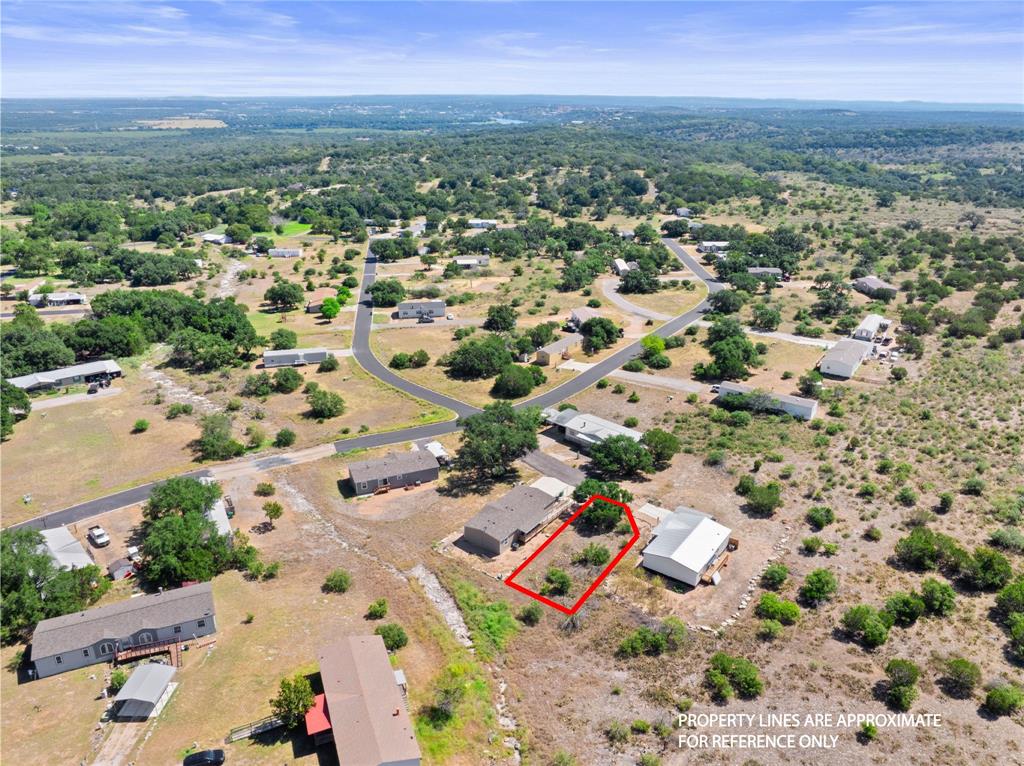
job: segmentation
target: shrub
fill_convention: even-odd
[[[780,598],[773,593],[764,593],[761,598],[755,610],[757,616],[770,620],[774,620],[786,625],[791,625],[799,619],[800,613],[799,607],[796,603]]]
[[[620,643],[618,653],[624,657],[635,657],[645,654],[652,656],[658,656],[668,649],[668,638],[662,633],[656,632],[646,627],[640,627]]]
[[[813,555],[819,552],[824,544],[823,540],[817,536],[810,536],[803,539],[801,545],[803,550],[807,553]]]
[[[784,564],[778,563],[773,563],[766,568],[761,577],[761,583],[762,587],[772,590],[778,590],[785,582],[789,574],[788,568]]]
[[[907,507],[911,507],[916,504],[918,496],[916,492],[911,488],[907,486],[903,486],[897,494],[896,497],[897,502]]]
[[[394,354],[389,362],[389,367],[400,370],[405,369],[411,366],[411,356],[407,353],[403,352],[399,352]]]
[[[858,733],[858,738],[866,742],[874,741],[878,735],[878,729],[875,724],[868,722],[864,722],[861,727]]]
[[[395,651],[407,645],[408,641],[408,636],[402,627],[395,623],[389,623],[377,627],[374,632],[377,635],[381,636],[388,651]]]
[[[631,372],[642,372],[645,368],[645,364],[640,358],[630,360],[623,365],[622,369]]]
[[[539,604],[533,603],[525,606],[521,609],[517,617],[521,622],[529,626],[536,626],[541,620],[543,613]]]
[[[817,569],[809,573],[799,591],[800,597],[811,606],[815,606],[832,598],[838,590],[838,583],[835,576],[828,569]]]
[[[610,743],[619,744],[626,742],[629,737],[629,729],[622,721],[611,721],[606,727],[604,732]]]
[[[917,690],[916,685],[920,677],[921,672],[918,666],[911,661],[902,659],[893,659],[885,666],[885,671],[889,679],[889,688],[887,694],[887,702],[897,710],[907,711],[917,696]]]
[[[142,433],[148,430],[150,424],[148,420],[144,419],[137,419],[133,425],[132,433]]]
[[[864,536],[867,540],[876,542],[882,539],[883,534],[881,530],[876,526],[871,526],[865,531]]]
[[[1012,568],[1005,556],[991,548],[981,546],[977,548],[969,561],[965,571],[960,573],[971,586],[980,590],[992,590],[1000,588],[1007,584],[1012,577]]]
[[[322,588],[325,592],[336,593],[344,593],[350,588],[352,580],[351,575],[346,571],[342,569],[335,569],[328,575]]]
[[[886,600],[885,612],[891,616],[894,624],[903,627],[908,627],[914,624],[924,613],[926,608],[925,603],[920,596],[913,592],[908,593],[896,592]]]
[[[981,680],[981,670],[977,665],[963,658],[957,658],[949,659],[946,664],[946,675],[944,681],[944,687],[951,696],[962,698],[970,697]]]
[[[939,495],[939,512],[943,513],[947,513],[953,508],[954,496],[952,492],[944,492]]]
[[[572,563],[577,564],[584,564],[594,566],[601,566],[607,564],[611,558],[611,554],[606,546],[595,543],[590,543],[582,550],[573,555],[572,559]]]
[[[111,673],[109,688],[112,693],[117,694],[124,686],[127,682],[129,677],[127,672],[122,668],[115,668]]]
[[[168,408],[166,414],[166,418],[170,420],[176,418],[181,415],[191,415],[193,412],[193,405],[182,403],[172,403]]]
[[[1024,574],[1017,576],[1012,582],[1003,587],[996,598],[996,610],[1006,618],[1015,613],[1024,613]]]
[[[985,701],[985,708],[993,715],[1000,716],[1013,714],[1024,706],[1024,691],[1018,686],[1011,684],[1004,684],[993,688],[988,691]]]
[[[945,616],[951,614],[955,609],[955,592],[951,586],[932,578],[927,578],[922,582],[921,597],[925,608],[928,613],[939,616]]]
[[[318,364],[317,371],[319,373],[329,373],[338,370],[340,366],[339,360],[334,355],[330,355]]]
[[[981,478],[974,477],[965,481],[961,489],[961,494],[976,496],[981,496],[984,492],[986,484]]]
[[[366,618],[372,620],[377,620],[382,619],[388,614],[388,604],[386,599],[380,598],[371,603],[367,609]]]
[[[289,394],[294,392],[300,388],[304,381],[303,376],[295,369],[291,367],[282,367],[275,372],[273,376],[273,382],[274,390],[283,394]]]
[[[275,447],[282,448],[288,447],[294,444],[296,440],[296,433],[290,429],[284,428],[279,431],[276,435],[273,443]]]
[[[276,491],[274,484],[267,482],[261,482],[256,485],[256,487],[254,491],[257,496],[264,497],[268,497],[274,495]]]
[[[630,416],[623,421],[623,425],[628,428],[635,428],[638,424],[639,421],[636,417]]]
[[[1019,554],[1024,553],[1024,535],[1018,529],[1011,527],[1003,527],[992,532],[989,539],[990,543],[996,546]]]
[[[739,696],[745,698],[757,698],[763,691],[763,683],[760,678],[758,668],[751,662],[744,658],[732,656],[719,651],[711,657],[709,673],[713,671],[723,676],[727,679],[729,687]]]
[[[821,506],[814,506],[807,513],[806,518],[809,524],[816,530],[820,530],[832,523],[835,519],[833,511],[829,507]]]
[[[545,583],[541,589],[542,594],[547,595],[565,595],[569,592],[572,583],[571,578],[567,573],[560,569],[554,567],[550,567],[545,574]]]
[[[315,418],[320,419],[325,419],[340,416],[345,411],[345,406],[344,401],[341,396],[334,392],[319,388],[307,395],[307,402],[309,406],[311,415]]]
[[[757,633],[758,637],[763,640],[770,641],[781,635],[784,626],[776,620],[770,619],[763,619],[760,624]]]

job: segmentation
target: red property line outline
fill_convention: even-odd
[[[506,585],[542,603],[568,615],[574,615],[595,591],[635,543],[639,540],[640,532],[631,510],[627,504],[599,495],[593,495],[583,504],[532,554],[503,581]],[[514,579],[584,511],[597,499],[622,507],[633,531],[632,536],[629,540],[589,587],[571,607],[567,607],[515,582]]]

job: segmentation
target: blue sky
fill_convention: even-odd
[[[214,95],[218,96],[477,93],[482,94],[530,93],[1000,102],[1024,102],[1024,4],[973,2],[846,3],[842,2],[676,2],[642,3],[584,2],[371,3],[138,0],[134,2],[2,0],[2,84],[5,97]]]

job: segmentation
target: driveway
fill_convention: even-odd
[[[117,395],[123,392],[123,388],[116,388],[113,387],[104,389],[102,388],[93,394],[82,393],[76,394],[70,394],[65,396],[43,399],[32,402],[32,411],[36,412],[82,402],[93,401],[106,398]]]
[[[587,476],[578,469],[565,463],[558,459],[539,450],[535,450],[520,458],[523,462],[538,471],[543,475],[554,477],[574,487],[580,484]]]

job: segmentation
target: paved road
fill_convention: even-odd
[[[353,342],[353,355],[366,370],[392,386],[425,400],[451,409],[461,417],[478,413],[479,409],[405,380],[380,363],[373,354],[369,344],[372,321],[372,305],[367,289],[375,279],[377,262],[371,252],[368,257],[361,290],[362,297],[357,312]],[[42,529],[73,523],[99,514],[145,501],[157,482],[153,482],[80,504],[15,525]],[[606,358],[567,382],[516,406],[552,406],[579,393],[641,353],[643,348],[637,341]],[[397,431],[360,436],[335,442],[333,447],[337,453],[373,448],[440,436],[458,430],[457,419],[446,422],[414,427]],[[681,262],[708,285],[710,294],[724,288],[700,264],[672,240],[662,239]],[[653,332],[667,338],[698,319],[707,308],[707,302],[703,303],[669,321]],[[283,452],[240,461],[257,470],[262,470],[305,462],[292,453]],[[234,463],[207,469],[202,469],[183,474],[190,477],[209,476],[237,470]]]
[[[431,403],[445,407],[464,417],[479,412],[479,409],[409,381],[396,374],[377,359],[370,348],[370,338],[373,321],[372,300],[369,289],[376,279],[377,257],[372,253],[372,243],[367,255],[360,291],[360,301],[358,305],[353,335],[353,349],[354,357],[367,372],[392,386]]]
[[[36,311],[39,316],[82,316],[87,314],[91,314],[91,309],[87,306],[81,306],[83,307],[64,309],[40,309]],[[0,318],[6,319],[15,317],[14,311],[0,313]]]

